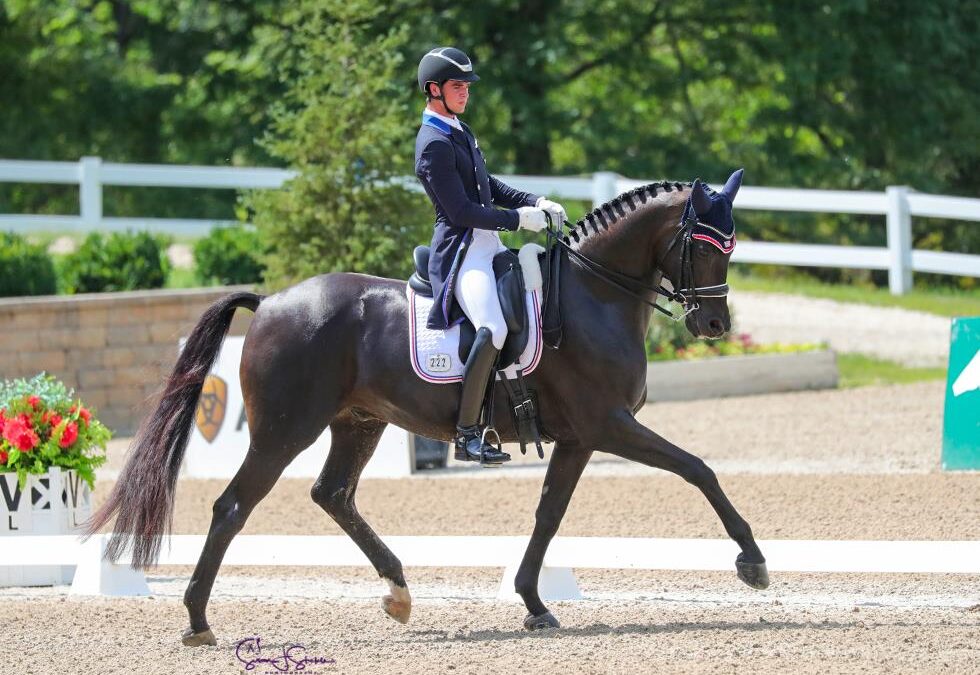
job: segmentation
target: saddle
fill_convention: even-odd
[[[518,361],[527,344],[530,332],[525,307],[525,288],[523,275],[517,252],[509,249],[497,254],[492,261],[499,301],[508,331],[507,337],[500,354],[498,369],[503,369]],[[428,262],[431,249],[427,246],[417,246],[413,253],[415,269],[408,282],[410,286],[418,295],[431,298],[434,294],[428,276]],[[475,327],[467,317],[460,325],[459,360],[465,364],[475,338]]]
[[[508,378],[503,371],[519,361],[528,344],[530,329],[525,302],[525,277],[517,251],[510,249],[497,254],[492,261],[498,296],[508,333],[496,368],[510,400],[510,407],[522,454],[526,453],[526,443],[534,442],[540,459],[544,457],[541,441],[540,424],[536,392],[526,386],[522,369],[516,368],[516,378]],[[541,267],[541,279],[537,282],[543,292],[544,300],[541,307],[542,327],[542,338],[546,346],[556,350],[562,339],[560,310],[558,299],[559,275],[561,264],[561,247],[554,245],[538,256]],[[428,274],[429,246],[417,246],[413,252],[415,270],[408,280],[409,287],[419,296],[431,298],[433,293]],[[465,363],[475,339],[475,327],[467,317],[461,322],[458,354],[460,362]],[[484,410],[489,411],[487,425],[492,427],[492,386],[488,386]],[[544,434],[545,440],[553,440]]]

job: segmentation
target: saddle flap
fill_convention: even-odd
[[[492,263],[496,281],[497,293],[505,323],[508,329],[508,334],[500,355],[498,368],[503,369],[518,361],[526,348],[530,335],[525,298],[524,279],[518,256],[513,250],[507,250],[497,254]],[[475,333],[472,323],[466,319],[461,326],[458,356],[465,363],[472,345]]]

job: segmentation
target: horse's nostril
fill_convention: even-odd
[[[709,327],[712,332],[716,334],[720,334],[725,331],[724,324],[720,319],[714,318],[709,321]]]

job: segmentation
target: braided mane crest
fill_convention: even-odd
[[[589,236],[589,225],[597,235],[601,229],[608,229],[651,199],[656,198],[659,191],[670,192],[692,187],[692,183],[661,181],[634,188],[595,208],[574,224],[564,239],[567,244],[569,235],[577,244]]]

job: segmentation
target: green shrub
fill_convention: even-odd
[[[70,293],[101,292],[159,288],[163,286],[170,269],[170,264],[165,251],[169,241],[166,237],[154,236],[147,232],[113,233],[107,236],[97,232],[88,235],[76,252],[66,257],[62,267],[62,276],[65,292]]]
[[[199,281],[205,284],[217,283],[222,284],[240,284],[262,282],[265,267],[262,261],[262,247],[259,232],[242,227],[214,228],[207,236],[197,241],[194,246],[195,273]]]
[[[11,233],[0,233],[0,297],[17,296],[46,295],[56,293],[56,275],[53,261],[43,247],[30,244],[21,235]]]
[[[289,84],[280,104],[272,107],[270,131],[260,144],[269,154],[299,172],[279,189],[250,192],[244,202],[268,245],[264,277],[267,290],[275,290],[314,275],[335,271],[359,272],[405,279],[411,273],[413,247],[432,238],[432,207],[424,195],[408,190],[402,178],[414,174],[414,138],[418,125],[419,98],[404,97],[409,71],[401,56],[413,34],[408,24],[384,24],[384,5],[364,0],[318,0],[297,5],[302,9],[289,16],[291,35],[288,54],[281,61],[283,81]],[[418,185],[413,177],[408,185]]]

